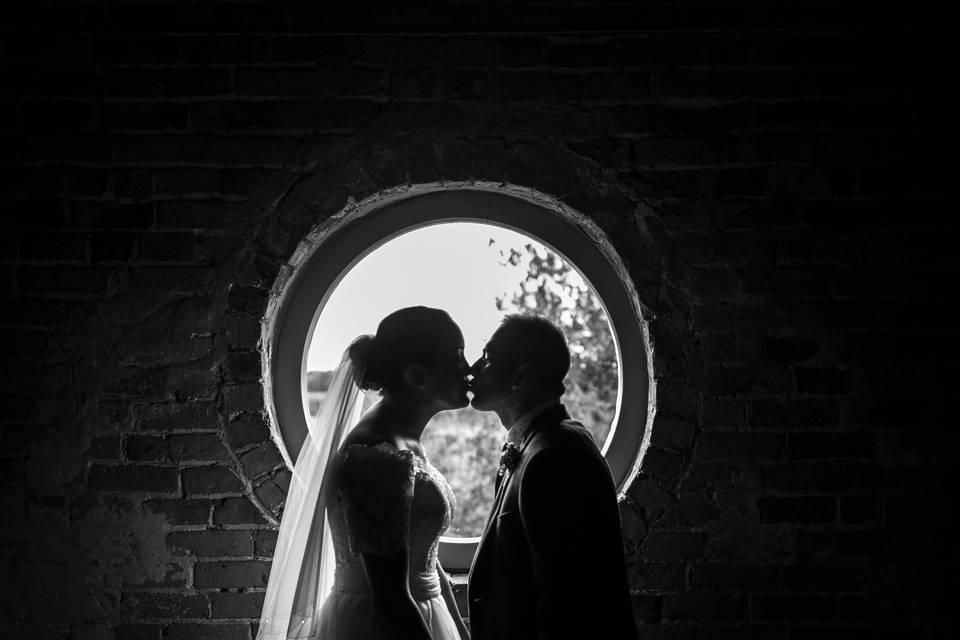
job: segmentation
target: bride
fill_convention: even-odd
[[[437,560],[438,540],[450,522],[454,496],[444,478],[428,461],[419,439],[429,419],[438,412],[467,406],[467,369],[462,332],[445,311],[424,307],[408,307],[384,317],[374,334],[357,338],[347,350],[299,454],[287,498],[257,636],[257,640],[375,640],[393,638],[432,640],[457,640],[470,638],[445,575]],[[380,390],[382,399],[361,416],[363,390]]]

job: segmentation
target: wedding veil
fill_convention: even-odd
[[[321,607],[333,584],[335,559],[326,511],[332,495],[330,465],[345,438],[358,422],[363,404],[363,393],[353,381],[361,378],[348,355],[348,348],[335,372],[325,398],[316,416],[308,421],[308,433],[296,461],[283,513],[256,640],[284,640],[315,638]]]

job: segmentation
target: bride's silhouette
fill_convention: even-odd
[[[385,638],[452,640],[469,637],[437,557],[438,539],[450,522],[454,495],[444,479],[428,460],[418,440],[425,426],[436,412],[467,406],[467,365],[461,331],[445,311],[423,307],[409,307],[390,314],[379,324],[376,335],[361,336],[347,349],[296,463],[265,599],[258,639],[375,640]],[[380,390],[382,399],[358,419],[362,390]]]

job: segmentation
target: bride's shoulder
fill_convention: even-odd
[[[413,465],[414,452],[398,447],[397,443],[369,433],[351,434],[340,450],[343,468],[358,467],[367,468],[371,466],[404,469]]]
[[[411,451],[397,448],[388,441],[361,440],[346,444],[342,450],[341,461],[338,472],[338,486],[345,496],[366,502],[379,498],[399,499],[411,491],[415,482],[416,472],[415,456]]]

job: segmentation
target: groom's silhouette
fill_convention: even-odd
[[[583,638],[637,638],[625,571],[616,491],[608,467],[588,432],[568,415],[560,400],[570,359],[563,333],[547,320],[532,316],[509,316],[486,345],[483,357],[472,366],[473,405],[477,410],[496,411],[508,433],[496,482],[496,498],[470,573],[468,596],[472,640]]]

